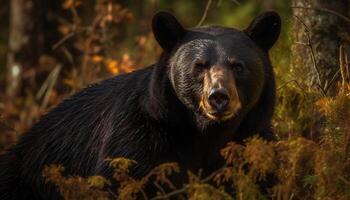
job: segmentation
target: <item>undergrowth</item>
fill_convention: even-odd
[[[134,179],[128,173],[128,169],[137,162],[124,158],[115,158],[108,161],[115,170],[113,178],[120,184],[114,188],[110,188],[111,181],[99,176],[85,178],[74,176],[65,177],[60,174],[65,170],[62,166],[55,165],[45,168],[44,175],[47,181],[52,183],[58,188],[61,195],[66,199],[167,199],[171,198],[196,199],[238,199],[243,200],[268,199],[284,200],[297,199],[350,199],[350,159],[349,155],[350,145],[350,129],[348,121],[350,117],[350,84],[346,84],[335,97],[324,97],[314,101],[312,114],[317,112],[322,121],[322,126],[317,140],[309,139],[300,135],[283,135],[278,142],[268,142],[257,137],[249,138],[244,146],[230,141],[221,153],[226,161],[225,166],[206,177],[202,177],[198,174],[187,172],[188,182],[178,189],[171,182],[170,176],[179,172],[179,168],[176,163],[166,163],[158,166],[141,179]],[[275,184],[265,193],[261,192],[260,183],[272,176],[276,179]],[[154,196],[147,196],[145,189],[147,184],[155,185],[159,189]],[[288,120],[299,120],[304,118],[296,117]],[[299,126],[295,130],[302,130]],[[310,130],[307,126],[303,128]]]

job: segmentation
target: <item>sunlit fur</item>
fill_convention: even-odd
[[[225,67],[219,66],[214,66],[204,72],[203,87],[201,95],[200,107],[205,115],[212,120],[223,121],[227,120],[233,117],[238,111],[241,107],[241,103],[239,97],[236,87],[236,85],[232,71]],[[224,88],[229,92],[229,102],[227,108],[223,113],[219,115],[215,113],[217,111],[210,104],[208,99],[210,91],[213,87]]]

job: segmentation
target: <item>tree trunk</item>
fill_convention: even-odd
[[[28,66],[29,62],[28,57],[28,52],[25,50],[28,49],[30,41],[30,33],[33,27],[33,21],[31,13],[32,13],[33,3],[31,0],[11,0],[10,9],[10,19],[9,42],[8,46],[7,69],[7,81],[6,92],[9,97],[13,97],[17,94],[21,84],[22,74],[23,69]]]
[[[308,85],[313,86],[317,85],[317,87],[328,95],[334,95],[337,90],[337,79],[338,81],[340,76],[339,69],[339,48],[341,44],[348,48],[350,43],[349,37],[350,29],[349,31],[350,23],[336,15],[339,14],[348,17],[349,13],[349,0],[293,0],[292,3],[294,18],[292,56],[292,69],[300,81],[305,81]]]
[[[6,93],[10,98],[24,92],[22,85],[25,85],[26,89],[35,88],[36,84],[42,82],[46,75],[46,74],[37,69],[40,67],[39,61],[41,56],[46,55],[54,57],[57,53],[52,49],[55,43],[59,41],[61,37],[58,32],[58,16],[65,15],[62,10],[61,1],[33,0],[11,0],[10,7],[9,39],[7,61],[7,76]]]

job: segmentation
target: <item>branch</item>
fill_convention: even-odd
[[[189,187],[190,186],[186,185],[185,186],[177,190],[171,192],[164,195],[158,196],[151,199],[152,200],[157,200],[168,199],[173,196],[184,193]],[[201,180],[199,180],[199,182],[204,183],[209,181],[215,177],[218,173],[226,168],[226,165],[213,172],[206,177]]]
[[[320,89],[324,96],[326,96],[326,93],[322,86],[322,80],[321,82],[320,72],[316,63],[316,60],[315,55],[311,41],[310,35],[309,34],[310,32],[307,26],[297,15],[292,15],[304,26],[307,39],[307,43],[304,44],[309,47],[311,54],[311,58],[313,63],[313,67],[316,72],[318,81],[319,82],[318,85],[319,89]]]
[[[282,85],[276,89],[277,91],[282,89],[287,85],[291,83],[295,83],[301,90],[305,90],[300,86],[300,83],[296,80],[292,79],[294,80],[285,81],[287,82],[282,83]]]
[[[348,62],[347,55],[346,53],[343,45],[340,45],[339,50],[339,69],[341,73],[342,82],[342,86],[341,91],[343,92],[345,88],[345,85],[347,81],[349,75],[348,68]]]
[[[325,89],[325,92],[327,92],[331,86],[332,86],[339,74],[340,70],[339,68],[336,73],[335,73],[330,81]]]
[[[75,36],[75,32],[69,32],[71,33],[67,34],[61,39],[53,45],[52,49],[54,50],[56,49],[65,42],[74,36]]]
[[[212,0],[208,0],[206,6],[205,10],[201,19],[197,25],[195,26],[197,27],[201,26],[204,22],[208,14],[209,9],[212,3]],[[242,5],[241,4],[238,0],[232,0],[233,2],[234,3],[238,5]],[[222,0],[219,0],[217,4],[218,7],[221,4]]]
[[[186,186],[178,190],[176,190],[174,191],[161,196],[158,196],[151,199],[152,200],[157,200],[168,199],[173,196],[183,193],[187,190],[188,186]]]
[[[235,4],[240,5],[242,4],[237,0],[232,0]]]
[[[201,26],[205,20],[207,16],[211,3],[212,5],[212,0],[208,0],[208,2],[207,2],[205,10],[201,19],[197,25],[197,27]]]
[[[237,5],[241,5],[241,3],[237,0],[230,0]],[[222,1],[223,0],[219,0],[217,4],[217,8],[218,7],[221,5]]]

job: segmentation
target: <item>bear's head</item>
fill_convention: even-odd
[[[167,76],[179,100],[190,110],[209,121],[218,122],[228,121],[233,119],[237,116],[242,116],[249,112],[259,100],[266,84],[267,74],[272,72],[268,56],[268,52],[279,37],[281,26],[281,19],[277,13],[270,11],[262,14],[254,19],[248,27],[242,31],[232,28],[214,26],[185,29],[176,19],[173,15],[165,12],[159,12],[154,16],[152,24],[153,32],[157,41],[164,50],[169,56],[167,66]]]

